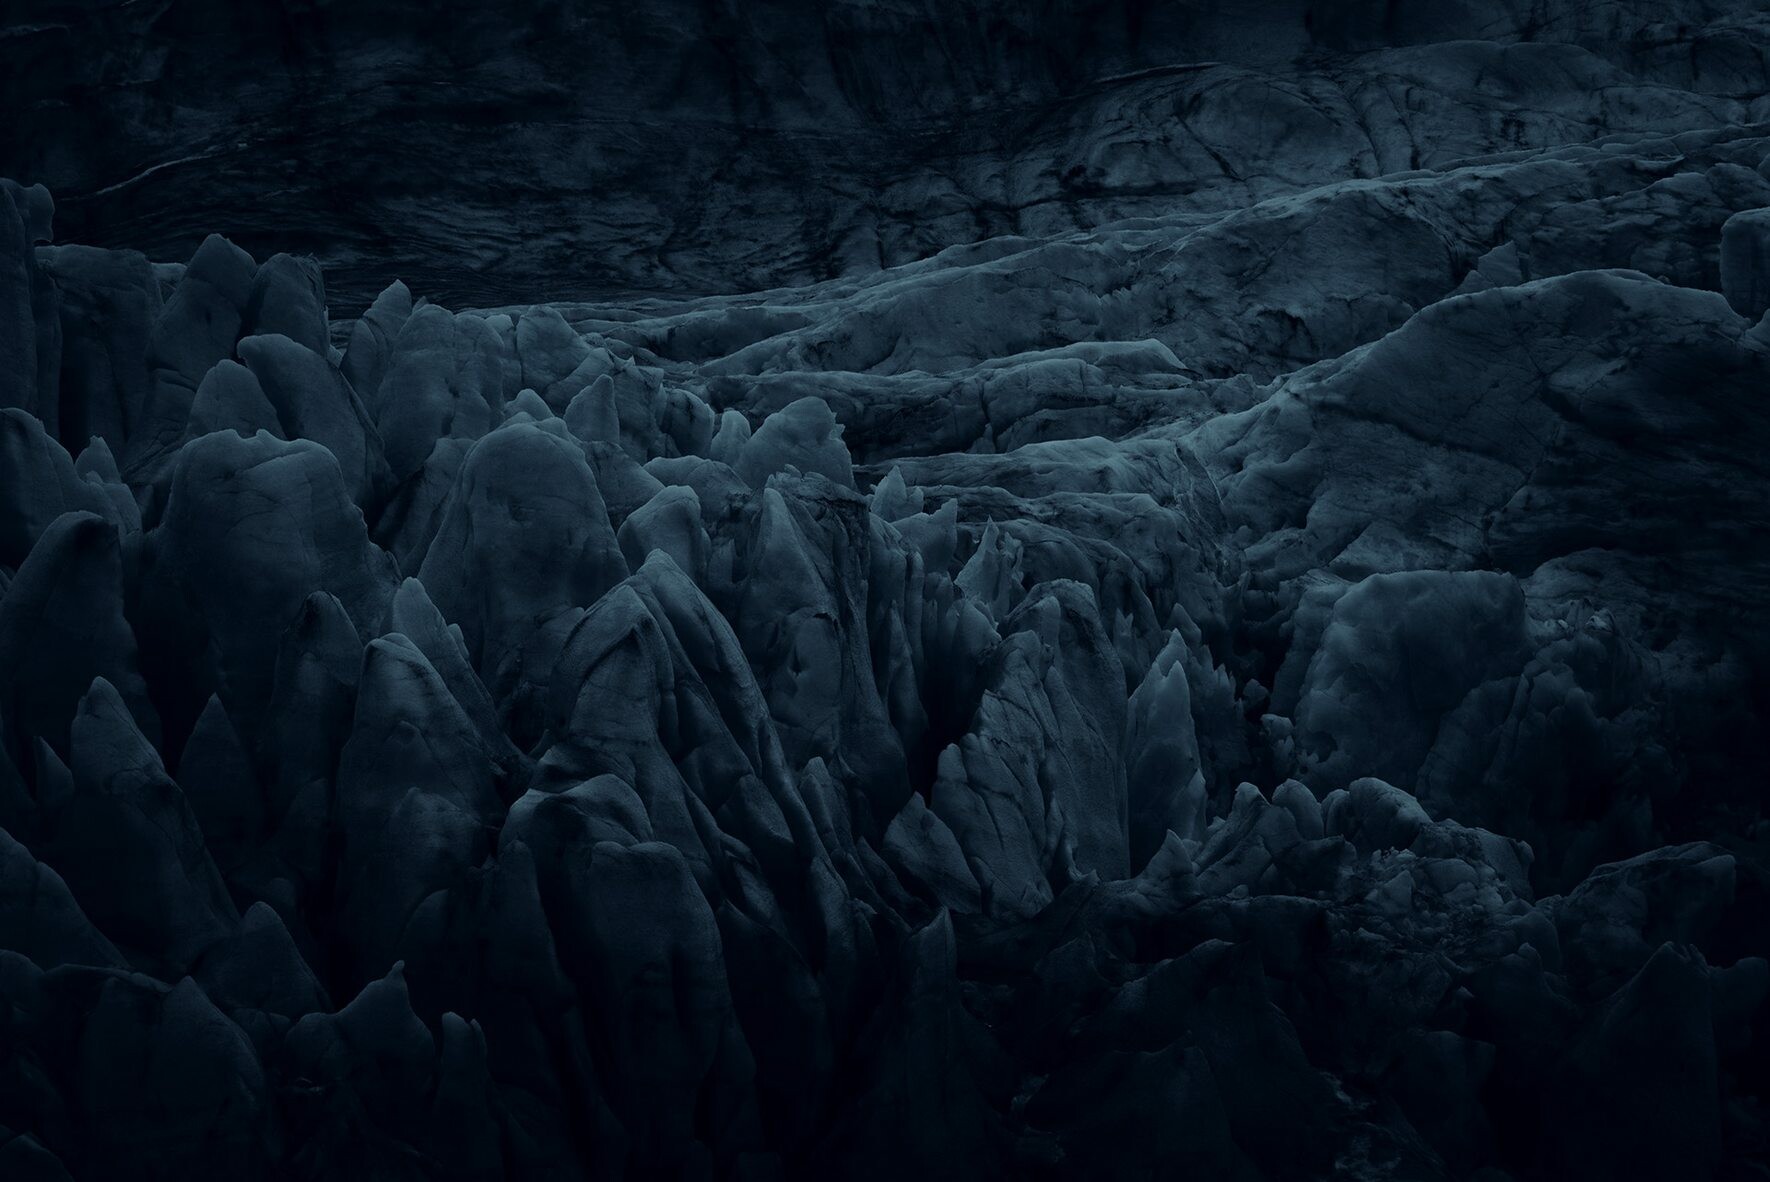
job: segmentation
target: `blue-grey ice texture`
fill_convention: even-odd
[[[0,8],[0,259],[0,1179],[1145,1181],[1764,1182],[1770,1162],[1770,15],[1757,0],[758,3],[224,4],[217,0],[33,0]]]

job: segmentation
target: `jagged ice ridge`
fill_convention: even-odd
[[[1770,1169],[1770,856],[1762,752],[1770,700],[1770,144],[1763,105],[1682,80],[1615,114],[1599,139],[1545,116],[1510,146],[1403,172],[1330,160],[1160,214],[1106,203],[1089,224],[956,244],[926,259],[753,294],[563,301],[454,312],[392,283],[359,316],[332,320],[320,263],[207,238],[185,264],[55,241],[49,191],[6,181],[0,202],[0,1178],[697,1178],[1752,1179]],[[1465,43],[1444,51],[1455,62],[1561,49]]]

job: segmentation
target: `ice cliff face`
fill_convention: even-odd
[[[1763,17],[1747,4],[1308,6],[1245,7],[642,8],[618,23],[572,6],[417,13],[386,6],[68,5],[9,20],[14,172],[70,186],[0,190],[0,1178],[710,1178],[1751,1179],[1770,1166],[1770,855],[1761,753],[1770,704],[1770,130]],[[684,290],[667,298],[594,294],[620,284]],[[504,303],[521,286],[588,297]],[[468,311],[413,295],[474,292]]]
[[[737,292],[894,267],[954,245],[1012,233],[1042,237],[1131,217],[1204,216],[1349,177],[1372,177],[1500,152],[1769,118],[1763,53],[1770,17],[1749,0],[1409,0],[1260,0],[1231,4],[1141,0],[748,2],[561,0],[238,4],[223,0],[38,0],[0,14],[0,106],[12,115],[0,146],[0,173],[49,185],[68,240],[186,259],[208,232],[224,232],[262,258],[282,250],[312,253],[326,263],[334,296],[355,313],[396,273],[432,297],[477,303],[581,297],[608,291]]]

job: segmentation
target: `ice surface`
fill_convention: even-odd
[[[1770,24],[1750,3],[1004,6],[638,6],[620,23],[568,4],[428,15],[399,2],[263,14],[192,2],[79,7],[0,35],[0,93],[23,118],[0,163],[63,189],[0,186],[0,1178],[711,1178],[1750,1179],[1767,1168],[1770,897],[1762,739],[1770,730],[1770,125]],[[448,61],[450,101],[406,86]]]

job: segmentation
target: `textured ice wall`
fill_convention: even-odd
[[[230,0],[35,0],[0,11],[0,109],[9,113],[0,172],[52,188],[66,239],[185,259],[209,232],[223,232],[261,257],[292,250],[321,257],[342,308],[358,312],[393,275],[454,304],[573,298],[606,292],[736,292],[873,271],[1001,234],[1044,236],[1129,218],[1213,213],[1325,183],[1625,132],[1668,132],[1768,118],[1764,54],[1770,18],[1753,0],[1236,0],[893,0],[699,2],[571,0],[234,3]]]

